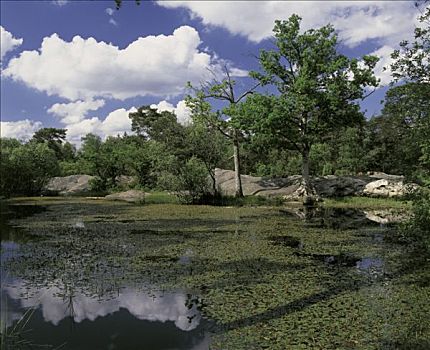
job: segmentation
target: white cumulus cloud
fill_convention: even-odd
[[[186,106],[186,104],[184,100],[179,101],[176,106],[164,100],[156,104],[151,105],[152,108],[157,108],[158,112],[165,111],[174,112],[177,118],[178,123],[179,123],[186,126],[186,125],[190,125],[192,122],[190,109]]]
[[[3,26],[0,26],[0,60],[2,60],[6,53],[13,50],[24,43],[22,38],[14,38],[12,34],[6,30]]]
[[[391,61],[390,55],[399,42],[412,37],[414,28],[417,23],[417,12],[413,2],[409,1],[255,1],[251,3],[243,1],[164,1],[157,1],[158,5],[168,8],[184,8],[188,10],[192,18],[199,18],[203,24],[209,27],[213,26],[225,28],[232,34],[244,36],[250,41],[259,42],[272,36],[272,31],[275,20],[286,20],[293,14],[297,14],[302,17],[302,25],[303,29],[317,28],[330,23],[335,26],[341,43],[352,48],[364,43],[372,43],[371,51],[381,59],[375,69],[376,74],[381,80],[381,85],[386,85],[390,81],[389,72],[383,70]]]
[[[171,35],[163,35],[140,37],[122,50],[116,46],[90,38],[85,39],[76,35],[71,42],[64,41],[56,34],[44,38],[39,50],[25,51],[18,57],[11,60],[4,71],[4,75],[14,80],[23,82],[28,86],[51,95],[56,95],[72,100],[82,99],[86,100],[97,97],[124,99],[132,97],[149,95],[158,96],[173,96],[184,92],[186,82],[190,81],[198,84],[208,73],[207,68],[215,64],[211,55],[198,49],[201,43],[199,34],[194,28],[187,26],[178,27]]]
[[[82,137],[89,133],[93,133],[102,137],[122,135],[124,132],[131,133],[131,121],[128,116],[130,112],[135,112],[136,108],[132,108],[128,110],[123,108],[115,110],[109,113],[105,119],[101,119],[97,117],[87,118],[74,123],[66,124],[65,127],[67,130],[67,139],[74,144],[79,145]]]
[[[14,121],[0,121],[0,133],[1,137],[8,138],[14,138],[25,141],[30,139],[36,131],[43,127],[41,121],[36,121],[25,119],[26,120]]]
[[[66,5],[70,0],[52,0],[52,4],[56,5],[61,7],[62,6]]]
[[[178,293],[154,293],[150,294],[131,288],[126,288],[114,297],[110,296],[98,299],[89,297],[83,293],[77,291],[73,297],[73,320],[78,323],[88,320],[93,321],[98,318],[117,312],[121,309],[127,309],[136,319],[162,322],[173,321],[176,327],[184,331],[190,331],[198,327],[201,320],[201,316],[195,305],[188,307],[186,294]],[[45,321],[57,325],[65,318],[71,315],[69,306],[60,295],[64,290],[64,286],[50,286],[44,287],[28,286],[28,281],[19,280],[4,288],[9,298],[19,301],[22,308],[40,308]],[[22,299],[23,293],[32,296]],[[12,318],[5,316],[6,320]]]
[[[375,51],[370,54],[376,56],[380,59],[376,65],[374,71],[376,77],[380,79],[380,85],[385,86],[390,83],[392,79],[391,74],[390,65],[393,61],[390,56],[394,49],[394,48],[388,45],[384,45],[384,46]]]
[[[104,106],[105,101],[101,99],[95,100],[91,99],[86,101],[79,100],[74,102],[68,103],[57,103],[53,105],[48,109],[48,113],[52,114],[59,118],[62,122],[68,124],[75,123],[79,122],[84,119],[89,111],[94,111]]]
[[[158,5],[169,8],[183,8],[188,9],[192,17],[200,19],[205,25],[222,27],[234,34],[245,36],[251,41],[258,42],[271,36],[275,20],[286,20],[293,14],[297,14],[303,17],[303,25],[304,29],[319,27],[328,23],[332,23],[338,31],[345,44],[352,47],[369,39],[378,39],[385,45],[388,41],[392,44],[396,43],[407,35],[412,35],[416,13],[413,2],[407,1],[255,1],[251,3],[242,1],[157,1]]]

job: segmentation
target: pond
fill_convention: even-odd
[[[138,205],[81,199],[44,198],[16,200],[2,207],[1,238],[1,317],[2,349],[46,348],[57,349],[288,349],[428,349],[430,342],[430,284],[429,259],[389,241],[395,229],[387,218],[399,216],[378,212],[324,208],[305,213],[298,208],[184,206],[176,205]]]

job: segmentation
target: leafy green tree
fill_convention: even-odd
[[[385,104],[380,116],[372,118],[369,122],[367,127],[366,154],[367,162],[370,169],[410,176],[430,169],[418,160],[426,158],[426,144],[428,140],[430,113],[430,84],[416,83],[407,83],[388,89],[385,99]]]
[[[83,163],[82,168],[86,168],[89,174],[97,176],[97,190],[104,190],[117,186],[117,180],[120,175],[125,175],[129,173],[132,166],[136,146],[132,143],[128,142],[128,136],[120,137],[109,137],[103,142],[99,136],[92,134],[88,134],[82,138],[83,143],[79,154],[80,158]]]
[[[337,149],[332,152],[336,154],[333,167],[336,174],[341,175],[343,174],[354,175],[365,172],[367,167],[366,158],[366,151],[364,147],[364,141],[365,135],[364,126],[352,127],[348,127],[341,130],[337,133],[335,143]]]
[[[191,156],[199,160],[205,167],[208,175],[210,176],[212,184],[212,191],[215,196],[218,192],[215,175],[215,168],[219,167],[227,162],[228,156],[228,144],[226,138],[222,135],[218,129],[213,126],[206,125],[198,118],[193,118],[195,119],[194,123],[187,128],[187,135],[186,142],[189,148]]]
[[[151,140],[136,144],[130,161],[131,175],[138,177],[138,182],[142,187],[150,189],[153,188],[157,188],[166,189],[165,182],[164,180],[167,174],[176,174],[179,162],[178,158],[169,151],[165,144],[152,140]]]
[[[192,204],[196,204],[200,202],[203,197],[209,192],[209,188],[207,174],[207,169],[203,161],[193,156],[184,163],[180,168],[176,176],[170,179],[170,189],[173,190],[182,202]]]
[[[21,144],[16,140],[7,140],[1,139],[1,179],[0,184],[1,194],[6,196],[15,195],[36,195],[40,193],[48,181],[50,177],[55,176],[59,171],[58,161],[54,151],[48,147],[47,143],[40,143],[30,142],[26,144]]]
[[[71,156],[70,152],[74,153],[71,149],[70,144],[66,147],[66,150],[63,149],[63,143],[65,142],[67,130],[66,129],[50,128],[43,128],[36,131],[33,136],[30,142],[43,143],[47,143],[48,147],[54,151],[58,160],[65,160],[66,158]]]
[[[21,142],[15,139],[9,138],[0,138],[0,159],[1,163],[0,170],[0,195],[4,196],[8,196],[13,192],[14,184],[16,180],[15,175],[16,172],[14,168],[14,164],[11,160],[11,154],[14,150],[22,146]]]
[[[274,29],[274,43],[278,49],[272,50],[262,50],[259,57],[262,72],[253,72],[252,76],[265,85],[270,84],[277,88],[279,95],[265,98],[265,105],[270,101],[273,105],[265,110],[266,114],[252,113],[252,109],[260,110],[256,105],[262,98],[253,101],[248,111],[254,118],[255,129],[277,138],[279,143],[300,153],[303,161],[302,172],[306,196],[305,200],[311,200],[314,194],[309,177],[309,157],[312,145],[320,141],[328,132],[344,126],[352,126],[362,121],[363,117],[357,101],[366,97],[365,92],[366,87],[375,87],[379,84],[372,71],[378,60],[375,56],[364,56],[361,60],[348,58],[336,52],[338,41],[334,28],[330,25],[317,29],[312,29],[300,34],[300,16],[292,15],[288,21],[276,21]]]
[[[427,0],[424,3],[425,7],[419,19],[420,25],[415,28],[414,35],[414,42],[410,43],[405,40],[400,43],[400,49],[393,52],[392,57],[394,61],[391,65],[392,74],[395,82],[400,81],[405,82],[403,86],[398,86],[392,89],[389,97],[393,103],[386,102],[386,107],[389,113],[404,121],[410,127],[413,140],[413,144],[418,145],[421,153],[419,156],[420,165],[428,177],[430,174],[430,105],[430,7]]]
[[[391,69],[392,75],[395,81],[404,80],[417,83],[430,83],[430,67],[429,63],[430,51],[430,7],[428,4],[419,18],[421,25],[416,27],[414,33],[414,42],[410,43],[409,41],[405,40],[400,43],[400,49],[394,51],[391,56],[394,61],[391,65]]]
[[[240,105],[245,98],[252,93],[260,84],[258,83],[253,87],[239,94],[237,92],[235,88],[235,82],[231,77],[228,67],[224,67],[224,77],[221,81],[217,78],[215,73],[213,73],[214,79],[201,84],[199,89],[193,87],[189,81],[188,87],[194,91],[194,96],[188,95],[186,99],[187,106],[191,109],[193,120],[200,123],[210,129],[218,129],[220,133],[232,143],[233,147],[233,155],[235,175],[236,197],[243,197],[242,183],[241,178],[241,167],[240,146],[244,138],[243,132],[241,128],[240,117]],[[216,112],[213,112],[209,100],[220,101],[226,103],[226,106]]]
[[[309,155],[310,161],[310,172],[315,175],[329,175],[333,173],[334,169],[332,159],[331,160],[333,151],[328,143],[315,143],[312,148]]]
[[[153,140],[165,144],[171,153],[183,160],[189,157],[189,151],[185,142],[186,136],[185,127],[177,122],[176,116],[174,113],[167,111],[158,112],[156,108],[152,108],[149,106],[142,106],[135,112],[130,113],[129,116],[132,122],[132,131],[147,140]]]

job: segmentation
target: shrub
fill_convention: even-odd
[[[406,243],[422,248],[428,253],[430,253],[430,187],[423,187],[416,191],[412,196],[413,203],[412,208],[412,218],[401,226],[398,233],[400,241]]]

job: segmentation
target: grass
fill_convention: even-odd
[[[381,198],[359,197],[343,197],[341,198],[333,198],[325,199],[322,205],[326,207],[343,208],[370,209],[396,209],[407,210],[411,209],[412,202],[403,199],[387,198]]]
[[[179,202],[178,197],[170,193],[161,191],[156,191],[152,192],[148,192],[150,193],[145,197],[145,204],[179,204]]]

